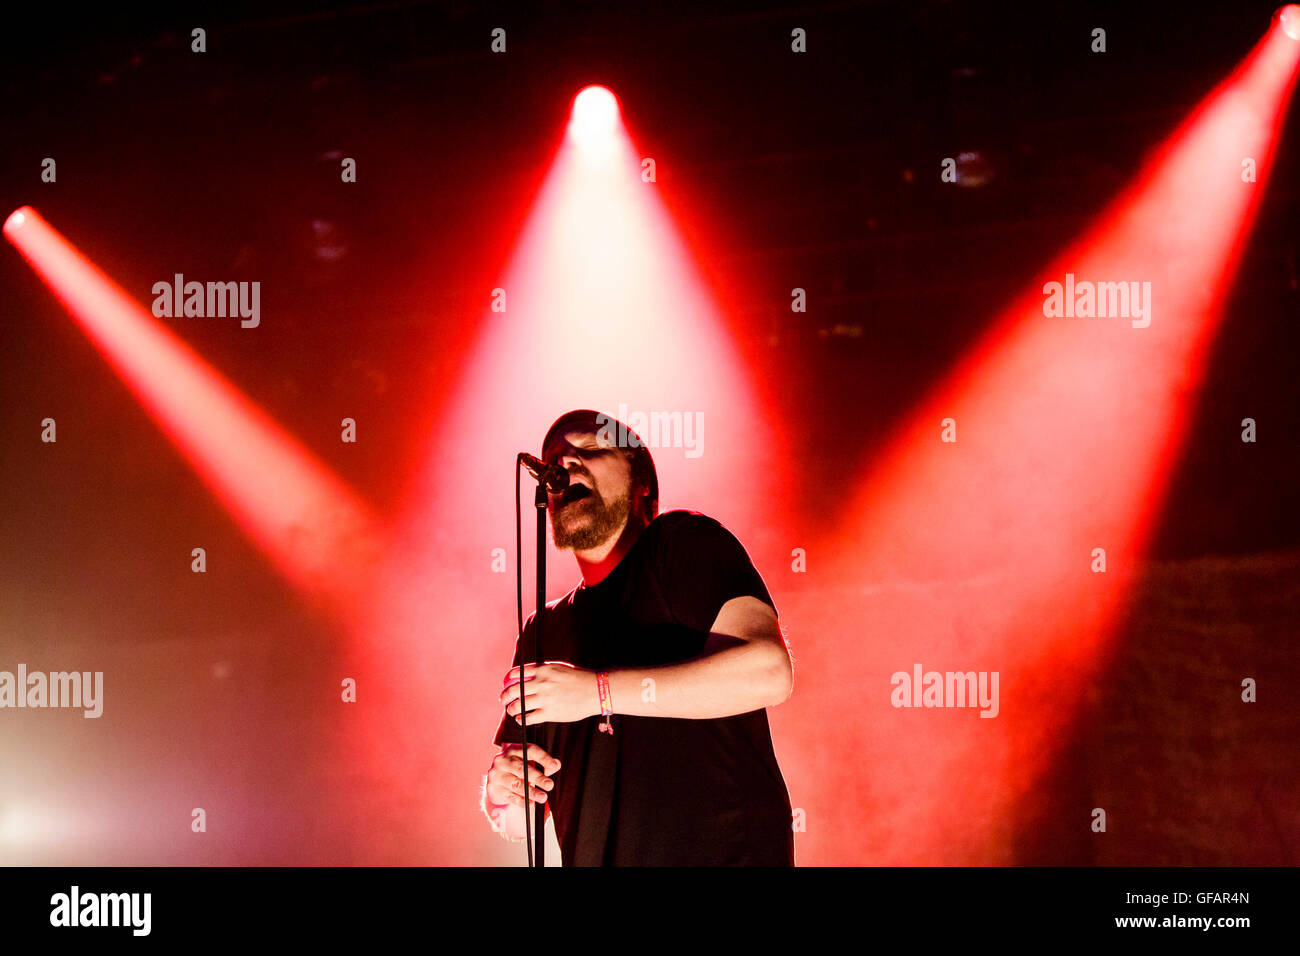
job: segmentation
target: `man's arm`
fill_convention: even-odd
[[[703,719],[738,715],[782,703],[790,696],[793,686],[792,662],[773,607],[754,596],[740,596],[726,601],[716,617],[703,653],[692,660],[657,667],[616,669],[609,671],[612,705],[616,714]]]
[[[523,748],[520,738],[521,733],[509,717],[503,716],[493,742],[501,748],[494,758],[488,773],[484,777],[480,793],[480,807],[491,823],[494,830],[512,842],[523,842],[525,838],[525,803],[523,797]],[[536,743],[529,743],[528,750],[530,767],[529,782],[532,802],[543,802],[547,818],[551,816],[550,806],[545,804],[545,793],[553,789],[555,783],[546,775],[556,773],[561,763]],[[523,627],[524,645],[531,639],[536,613],[529,615]],[[518,666],[520,654],[517,642],[513,666]]]

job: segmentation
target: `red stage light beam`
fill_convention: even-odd
[[[495,697],[513,649],[515,628],[514,463],[518,451],[538,452],[544,431],[559,414],[574,408],[596,408],[617,417],[658,416],[659,429],[627,421],[651,446],[660,478],[661,510],[687,506],[717,516],[752,547],[766,505],[767,471],[752,468],[771,446],[773,425],[727,331],[723,310],[698,272],[627,129],[612,91],[591,86],[579,93],[505,274],[484,289],[484,311],[461,378],[444,406],[424,459],[417,461],[399,546],[391,554],[394,586],[374,603],[376,618],[368,630],[388,652],[386,670],[369,681],[384,686],[392,711],[369,724],[358,740],[367,760],[409,806],[453,782],[478,781],[492,752],[489,743],[502,713]],[[413,817],[411,838],[393,854],[421,845],[447,863],[519,862],[519,855],[488,830],[472,799],[440,801],[437,814]],[[551,597],[562,594],[578,582],[572,555],[551,550],[547,571]],[[525,614],[529,609],[533,571],[531,479],[524,486]],[[456,728],[429,746],[429,727]]]
[[[374,521],[352,492],[225,379],[107,276],[29,205],[12,212],[3,226],[4,234],[45,282],[218,499],[289,582],[342,613],[350,614],[374,564],[378,546]]]
[[[1070,820],[1043,819],[1038,793],[1087,687],[1099,671],[1190,424],[1196,389],[1274,159],[1274,147],[1296,77],[1300,49],[1279,20],[1234,73],[1203,101],[1087,235],[1053,262],[1031,290],[1006,310],[975,349],[919,407],[868,473],[838,532],[824,540],[827,568],[816,598],[800,602],[794,617],[815,640],[802,644],[794,697],[774,718],[779,740],[799,740],[786,765],[796,803],[806,808],[807,832],[800,837],[801,861],[823,864],[996,864],[1017,862],[1016,845],[1043,828],[1087,842],[1093,817],[1085,793]],[[981,720],[974,709],[893,707],[894,674],[910,674],[918,663],[925,671],[1000,674],[998,716]],[[1145,317],[1047,316],[1050,282],[1074,286],[1073,306],[1082,302],[1075,282],[1149,282]],[[951,420],[957,441],[943,442],[944,420]],[[1098,548],[1105,550],[1105,573],[1096,573]]]

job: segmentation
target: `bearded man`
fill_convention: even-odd
[[[544,438],[541,459],[569,472],[569,487],[547,499],[555,547],[573,552],[582,578],[571,592],[545,606],[545,663],[528,665],[535,614],[528,619],[499,699],[505,711],[494,741],[500,748],[484,781],[482,807],[496,830],[511,839],[523,839],[526,813],[539,801],[554,821],[563,866],[794,865],[791,801],[774,753],[766,710],[787,700],[792,691],[792,665],[771,596],[741,543],[715,519],[687,509],[658,514],[658,479],[652,456],[636,434],[610,417],[588,409],[561,415]],[[525,801],[520,706],[537,741],[528,745],[530,791]]]

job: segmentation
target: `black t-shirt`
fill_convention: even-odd
[[[724,718],[694,719],[613,715],[613,735],[598,730],[602,717],[528,727],[530,738],[562,763],[548,798],[565,866],[628,865],[794,865],[791,802],[773,750],[765,709]],[[652,520],[612,572],[596,586],[580,586],[546,606],[542,658],[598,670],[671,664],[699,656],[720,609],[729,599],[750,594],[775,607],[765,585],[740,542],[717,521],[698,512],[668,511]],[[530,615],[513,663],[533,660],[533,619]],[[494,742],[520,742],[521,729],[512,717],[504,716]]]

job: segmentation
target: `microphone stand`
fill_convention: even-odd
[[[567,484],[567,476],[562,469],[553,469],[559,476],[551,477],[542,461],[526,453],[522,453],[517,457],[516,474],[516,510],[517,592],[518,622],[521,641],[523,633],[522,596],[522,541],[520,511],[520,465],[526,468],[538,481],[534,503],[536,511],[536,609],[534,620],[533,663],[543,664],[543,639],[546,580],[546,516],[550,483],[558,481],[561,487]],[[545,804],[539,802],[533,805],[529,797],[531,791],[528,752],[529,739],[526,712],[526,697],[522,671],[526,650],[520,646],[520,723],[523,748],[523,777],[525,801],[525,840],[528,866],[544,866],[545,846]],[[534,823],[530,829],[528,806],[533,808]],[[537,842],[534,854],[534,837]]]
[[[533,659],[536,664],[543,664],[543,629],[546,587],[546,519],[548,496],[548,487],[546,481],[539,481],[535,494],[536,528],[536,595],[534,625]],[[535,866],[544,867],[545,843],[545,803],[538,802],[534,806]],[[521,672],[520,703],[522,733],[524,744],[524,775],[525,804],[528,805],[528,736],[526,720],[526,704]]]

